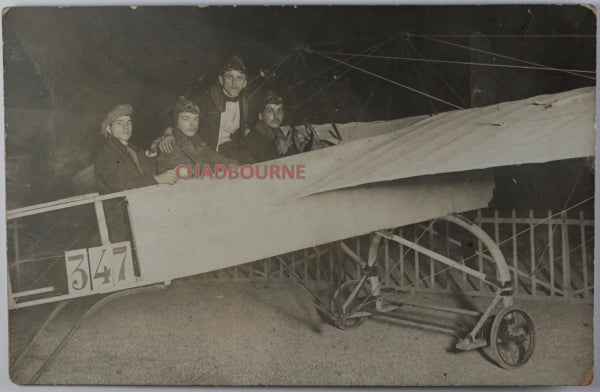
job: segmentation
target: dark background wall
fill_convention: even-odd
[[[358,53],[379,43],[386,43],[374,54],[382,56],[520,65],[515,61],[472,51],[435,40],[479,48],[515,58],[559,68],[595,70],[595,16],[584,6],[547,6],[349,7],[176,7],[12,8],[4,17],[4,74],[6,114],[7,202],[9,208],[57,199],[74,193],[70,181],[75,174],[92,163],[101,140],[99,125],[105,113],[117,103],[131,103],[134,107],[134,143],[143,147],[161,133],[171,106],[177,96],[189,94],[214,82],[218,65],[232,53],[244,57],[251,81],[247,91],[254,94],[251,104],[268,88],[274,89],[285,98],[288,112],[287,123],[308,120],[314,123],[382,120],[447,111],[453,107],[336,63],[312,51]],[[478,106],[594,85],[596,80],[562,72],[372,58],[364,58],[358,66],[462,107]],[[529,166],[496,170],[498,187],[504,197],[496,197],[494,203],[499,207],[521,206],[535,208],[561,207],[576,185],[577,195],[593,192],[593,172],[583,159],[559,164]],[[268,79],[259,75],[289,55],[286,61]],[[330,82],[323,95],[314,93]],[[453,35],[429,39],[422,35]]]

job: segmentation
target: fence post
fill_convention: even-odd
[[[387,238],[385,238],[384,241],[384,247],[385,245],[384,252],[384,268],[385,274],[383,275],[385,278],[384,280],[382,277],[381,284],[387,284],[388,281],[390,281],[389,268],[389,242]]]
[[[303,268],[304,274],[303,278],[304,280],[308,280],[309,275],[308,274],[308,249],[304,249],[303,256]]]
[[[316,261],[316,278],[317,282],[320,282],[321,280],[321,257],[318,248],[315,246],[313,249],[315,253]]]
[[[328,246],[328,253],[329,269],[328,282],[333,283],[333,257],[333,251],[335,248],[335,244],[331,244],[329,245]],[[339,265],[339,260],[338,263]]]
[[[361,259],[361,250],[360,241],[361,237],[359,236],[360,237],[356,237],[356,253]],[[359,279],[360,275],[361,277],[361,272],[360,265],[356,264],[356,279]]]
[[[570,299],[571,295],[571,291],[570,289],[571,285],[570,270],[570,255],[569,250],[570,248],[569,243],[567,215],[566,211],[561,212],[561,228],[562,250],[562,260],[563,282],[563,287],[564,297]]]
[[[449,239],[450,235],[449,228],[449,222],[445,220],[445,250],[446,254],[445,255],[450,258],[450,243]],[[446,273],[447,278],[446,283],[446,289],[450,291],[452,288],[450,283],[452,278],[451,277],[451,270],[448,270]],[[462,260],[462,256],[461,254],[461,258]]]
[[[536,295],[536,272],[535,237],[535,230],[534,221],[533,210],[529,209],[529,222],[530,240],[530,270],[532,289],[532,295]]]
[[[435,286],[435,262],[433,258],[429,256],[430,262],[430,281],[432,290]],[[429,248],[433,248],[434,235],[433,234],[434,230],[433,227],[433,223],[432,223],[429,229]]]
[[[402,244],[398,244],[399,248],[399,254],[400,272],[401,276],[400,277],[400,283],[401,287],[405,287],[404,264],[404,249]],[[401,237],[403,237],[404,232],[403,228],[399,228],[399,234],[397,234]]]
[[[512,231],[512,246],[513,260],[514,292],[517,293],[519,292],[519,287],[518,264],[518,248],[516,226],[516,212],[514,208],[512,211],[512,221],[511,225]]]
[[[270,258],[265,258],[267,259],[263,259],[263,266],[264,274],[263,276],[264,280],[268,280],[269,274],[269,266]]]
[[[553,230],[552,217],[552,213],[549,209],[547,213],[548,217],[548,235],[549,241],[548,239],[549,253],[549,263],[550,295],[555,297],[555,287],[554,252],[554,248],[553,237],[554,233]]]
[[[477,238],[478,252],[478,271],[483,273],[483,251],[481,239]],[[476,224],[483,229],[481,221],[482,214],[480,209],[478,209],[477,212]],[[483,281],[480,279],[478,279],[479,287],[479,291],[483,291]]]
[[[415,265],[415,275],[414,288],[419,288],[420,286],[420,278],[419,257],[419,252],[415,251],[413,251],[414,255]],[[414,229],[414,242],[418,244],[418,239],[416,227]]]
[[[584,216],[584,212],[580,210],[580,234],[582,253],[582,262],[583,284],[583,290],[584,298],[587,299],[589,298],[588,287],[588,282],[587,259],[587,254],[585,234]]]

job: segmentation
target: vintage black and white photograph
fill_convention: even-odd
[[[3,9],[4,117],[8,318],[9,380],[20,385],[274,386],[428,386],[589,385],[593,379],[596,10],[592,5],[506,5],[17,7]]]

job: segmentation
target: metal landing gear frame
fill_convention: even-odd
[[[409,306],[443,312],[462,314],[475,317],[477,321],[470,331],[455,345],[458,350],[471,350],[489,346],[498,365],[506,369],[513,369],[522,366],[531,358],[535,345],[535,330],[532,319],[522,307],[513,305],[513,286],[506,262],[496,243],[478,226],[461,216],[451,215],[440,219],[464,229],[479,239],[487,248],[495,264],[496,276],[491,276],[460,263],[395,234],[391,231],[379,231],[372,234],[368,257],[366,263],[353,253],[351,258],[360,265],[362,273],[360,279],[343,283],[334,293],[330,304],[336,316],[335,325],[342,329],[359,327],[371,316],[382,316],[393,317],[404,306]],[[415,251],[482,281],[494,290],[495,295],[484,311],[480,312],[464,309],[403,302],[390,299],[383,295],[377,270],[377,260],[382,239],[396,242]]]

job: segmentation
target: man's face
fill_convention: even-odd
[[[282,124],[284,116],[283,104],[274,104],[268,103],[265,107],[262,112],[259,113],[259,119],[262,121],[268,126],[272,128],[278,128]]]
[[[235,70],[225,72],[219,76],[219,82],[227,94],[233,97],[237,97],[245,87],[247,82],[246,79],[246,75]]]
[[[107,126],[107,132],[117,139],[123,142],[128,142],[132,135],[132,121],[129,115],[125,115],[117,118],[113,121],[111,125]]]
[[[194,113],[185,112],[178,114],[177,124],[177,128],[183,133],[188,136],[194,136],[197,132],[199,124],[199,115]]]

